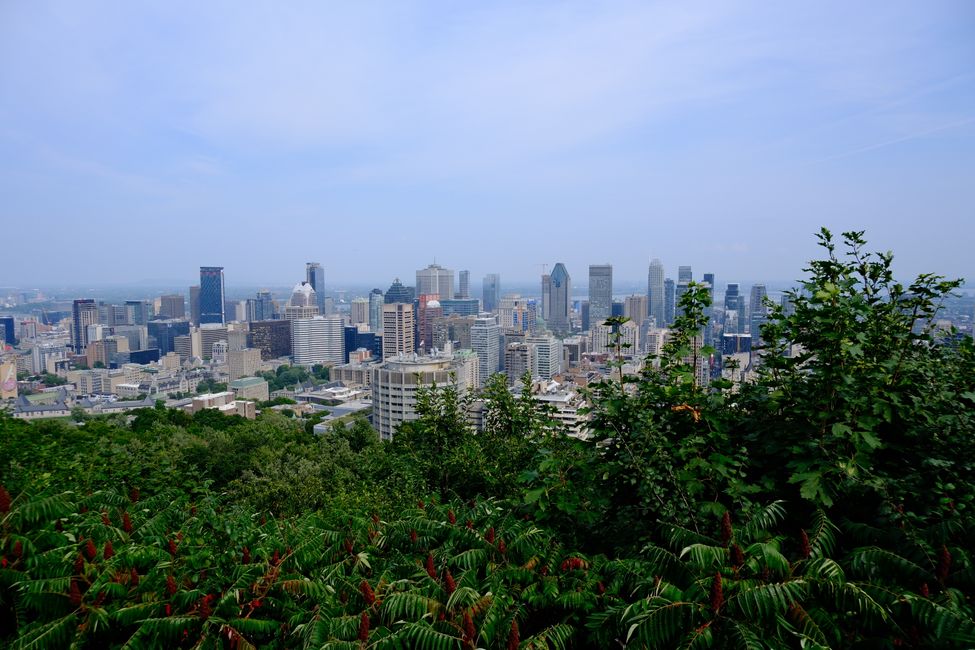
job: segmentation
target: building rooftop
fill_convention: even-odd
[[[229,386],[232,388],[244,388],[256,386],[267,383],[265,379],[258,377],[244,377],[230,382]]]

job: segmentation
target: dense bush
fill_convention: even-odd
[[[862,233],[846,233],[844,254],[823,230],[824,259],[813,262],[788,311],[776,307],[763,331],[762,365],[755,379],[739,388],[721,380],[702,387],[698,372],[712,352],[698,343],[709,293],[693,283],[682,297],[681,316],[658,364],[634,378],[616,374],[590,390],[592,441],[569,439],[524,388],[516,398],[497,377],[486,389],[485,431],[476,434],[465,418],[467,396],[442,388],[421,394],[418,420],[403,426],[391,444],[382,444],[364,419],[338,425],[319,437],[299,422],[268,410],[255,422],[206,410],[192,416],[160,407],[121,416],[27,423],[0,416],[0,555],[0,641],[20,647],[473,647],[966,648],[975,645],[973,552],[975,494],[975,349],[970,338],[945,337],[933,327],[940,303],[959,283],[927,275],[906,286],[894,281],[891,256],[865,254]],[[286,368],[273,379],[291,381]]]

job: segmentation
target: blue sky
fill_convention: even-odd
[[[613,262],[617,278],[644,278],[650,257],[661,257],[671,275],[679,263],[717,272],[720,281],[793,279],[815,251],[813,233],[823,224],[835,229],[866,229],[874,248],[893,249],[903,276],[929,271],[975,279],[970,251],[975,243],[975,2],[456,3],[167,2],[4,2],[0,12],[0,284],[94,283],[161,278],[192,281],[199,265],[223,264],[229,283],[294,282],[309,259],[323,262],[331,284],[386,283],[435,259],[446,266],[528,280],[559,259],[581,280],[589,263]]]

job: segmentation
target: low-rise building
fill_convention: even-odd
[[[269,384],[265,379],[257,377],[244,377],[230,382],[229,387],[236,399],[250,399],[260,402],[269,400]]]

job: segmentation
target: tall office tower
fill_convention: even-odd
[[[354,325],[369,323],[369,308],[370,306],[368,298],[354,298],[350,304],[350,313],[351,323]]]
[[[477,318],[471,329],[471,345],[478,358],[478,387],[485,387],[489,378],[498,371],[500,363],[500,347],[501,329],[495,316]]]
[[[275,307],[271,292],[267,290],[259,290],[256,295],[255,318],[251,320],[272,320],[275,316]]]
[[[453,271],[436,264],[431,264],[427,268],[416,271],[416,295],[437,294],[441,300],[445,300],[453,298],[454,288],[454,276]]]
[[[679,307],[681,298],[687,290],[690,283],[693,279],[691,266],[679,266],[678,271],[678,278],[674,293],[675,309],[675,316],[683,315],[683,310]]]
[[[148,322],[150,315],[150,306],[148,301],[140,300],[128,300],[124,304],[126,322],[123,324],[134,325],[144,325]]]
[[[461,270],[459,273],[459,287],[457,292],[454,297],[460,299],[466,299],[470,297],[470,292],[469,283],[470,274],[469,270]]]
[[[267,360],[282,357],[291,356],[292,352],[291,340],[292,322],[285,320],[263,320],[249,323],[249,343],[250,347],[261,349],[261,360]]]
[[[612,315],[612,303],[613,287],[612,264],[589,265],[589,284],[590,324],[603,322]]]
[[[711,346],[715,346],[715,323],[713,306],[714,304],[715,278],[714,273],[705,273],[703,276],[703,284],[707,287],[709,298],[709,304],[704,310],[704,315],[707,319],[707,324],[705,328],[705,345]]]
[[[384,295],[381,289],[375,288],[369,293],[369,319],[368,321],[370,330],[375,333],[381,333],[382,329],[382,306],[384,303]]]
[[[749,315],[749,331],[753,345],[757,346],[760,338],[760,332],[761,326],[767,319],[768,312],[765,302],[767,295],[767,287],[763,284],[756,284],[751,287],[748,311]]]
[[[189,287],[190,305],[190,322],[194,325],[198,326],[200,323],[200,285],[196,285]]]
[[[647,292],[649,313],[650,317],[654,318],[658,327],[665,327],[667,322],[665,311],[665,296],[664,292],[665,274],[664,267],[659,259],[655,258],[649,263],[648,278],[648,288]]]
[[[676,303],[675,294],[676,292],[674,279],[669,278],[664,279],[664,318],[663,327],[669,327],[674,324],[675,317]]]
[[[415,319],[413,303],[396,302],[383,305],[383,359],[394,358],[399,355],[413,355],[415,350],[414,343]]]
[[[0,317],[0,350],[3,349],[4,344],[12,346],[16,344],[16,334],[15,321],[12,316]]]
[[[306,282],[311,286],[315,293],[316,304],[321,315],[326,313],[324,301],[325,299],[325,277],[324,270],[320,263],[316,262],[308,262],[306,265]]]
[[[540,334],[526,337],[525,342],[534,348],[532,372],[532,376],[550,380],[561,373],[561,368],[563,353],[563,342],[549,333]]]
[[[98,307],[94,299],[81,299],[73,301],[72,312],[72,347],[75,354],[82,354],[85,350],[89,341],[88,336],[88,326],[98,323]]]
[[[160,299],[160,310],[158,316],[163,319],[181,319],[185,317],[185,303],[184,296],[179,294],[163,295]]]
[[[226,322],[224,309],[225,291],[223,267],[200,267],[199,309],[199,324],[222,324]]]
[[[534,346],[524,343],[515,342],[507,344],[504,351],[504,366],[508,384],[510,386],[518,383],[523,375],[527,372],[531,374],[534,363]]]
[[[416,295],[414,287],[406,287],[400,282],[399,278],[395,278],[393,282],[385,294],[384,299],[384,304],[405,303],[412,304]]]
[[[625,297],[623,316],[631,320],[639,325],[648,318],[648,300],[646,295],[635,294]]]
[[[787,293],[783,293],[780,298],[780,304],[784,316],[789,317],[795,314],[795,304],[791,296]]]
[[[581,327],[583,331],[590,331],[592,324],[590,310],[590,304],[588,300],[580,302],[580,313]]]
[[[559,262],[555,266],[551,274],[543,275],[542,280],[543,308],[543,318],[551,331],[561,334],[568,334],[571,330],[570,316],[571,310],[571,278],[563,263]]]
[[[741,314],[743,310],[743,296],[740,295],[738,283],[729,283],[726,289],[724,299],[724,321],[723,334],[742,334],[744,329],[743,318]]]
[[[500,297],[500,275],[495,273],[485,275],[482,284],[482,308],[484,312],[492,312],[497,309]]]

